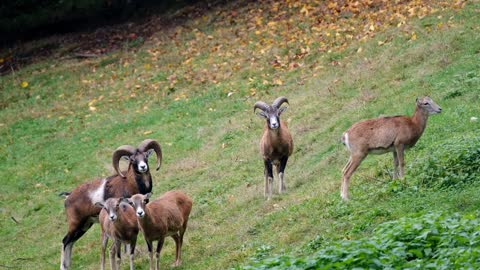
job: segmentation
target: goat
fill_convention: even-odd
[[[443,110],[429,97],[416,98],[416,110],[412,117],[404,116],[382,117],[374,119],[363,120],[354,124],[346,131],[342,135],[341,141],[347,148],[350,152],[350,157],[342,172],[343,176],[343,180],[341,190],[341,196],[343,200],[348,200],[348,189],[349,179],[365,157],[369,154],[383,154],[389,152],[393,152],[394,166],[394,171],[393,178],[403,177],[404,169],[404,150],[413,147],[422,135],[426,127],[428,115],[439,113]]]
[[[108,198],[105,203],[99,202],[94,203],[100,210],[99,219],[102,231],[101,270],[105,270],[105,252],[109,237],[114,241],[110,249],[110,261],[111,269],[114,270],[118,269],[120,265],[121,253],[121,243],[125,243],[129,246],[130,256],[130,270],[134,270],[133,260],[139,227],[134,208],[130,205],[128,200],[124,198]],[[115,254],[117,254],[118,262],[115,262]]]
[[[286,189],[284,177],[284,171],[289,157],[293,151],[293,140],[290,132],[285,122],[280,120],[280,116],[288,107],[279,107],[284,103],[288,103],[288,99],[282,96],[275,99],[271,106],[262,101],[255,102],[254,111],[258,109],[262,110],[256,114],[266,119],[266,123],[264,127],[263,135],[260,142],[260,152],[264,161],[264,174],[265,178],[264,187],[264,196],[270,199],[272,195],[273,181],[273,165],[277,166],[276,167],[279,179],[279,193],[283,193]]]
[[[156,200],[149,202],[151,192],[145,195],[141,194],[135,194],[129,199],[133,204],[137,214],[138,222],[143,233],[149,253],[150,261],[150,270],[153,270],[153,256],[152,247],[153,241],[158,241],[156,252],[156,270],[159,270],[159,263],[160,253],[166,237],[170,236],[174,239],[176,246],[176,258],[173,266],[179,266],[181,263],[181,250],[183,243],[183,237],[186,230],[188,221],[192,206],[192,201],[188,196],[181,192],[177,191],[168,191]]]
[[[154,152],[157,154],[157,171],[160,168],[162,157],[161,147],[157,141],[150,139],[146,139],[140,144],[138,148],[128,145],[124,145],[117,148],[113,154],[112,158],[113,166],[117,174],[103,179],[94,180],[80,185],[69,193],[64,193],[66,196],[64,203],[68,226],[68,231],[64,238],[61,253],[61,262],[60,269],[65,270],[69,268],[71,261],[71,254],[74,243],[91,227],[93,223],[98,222],[99,208],[95,207],[95,203],[102,202],[112,197],[127,197],[139,193],[146,194],[152,190],[152,178],[149,170],[148,161],[149,156]],[[128,168],[126,172],[121,172],[119,168],[119,162],[121,158],[128,160]]]

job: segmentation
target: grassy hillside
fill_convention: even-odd
[[[475,0],[465,2],[415,1],[393,4],[374,1],[313,3],[290,1],[283,2],[241,3],[234,2],[199,15],[193,9],[184,11],[187,19],[181,24],[167,27],[142,45],[132,42],[125,43],[124,49],[96,58],[80,60],[63,57],[61,53],[0,78],[0,242],[0,268],[25,269],[53,269],[59,266],[61,241],[66,231],[62,198],[57,195],[93,178],[112,174],[111,155],[115,148],[124,144],[136,145],[146,138],[156,138],[162,145],[164,160],[161,170],[153,173],[155,197],[170,189],[182,189],[195,200],[184,246],[183,265],[177,269],[225,269],[250,264],[252,260],[283,254],[302,257],[344,240],[378,237],[375,228],[382,223],[425,214],[433,210],[447,216],[457,212],[477,217],[479,183],[478,136],[480,111],[480,2]],[[381,115],[413,114],[415,97],[429,94],[443,109],[442,114],[430,117],[424,136],[406,155],[407,175],[403,181],[392,181],[392,155],[369,156],[350,180],[351,202],[341,202],[339,192],[342,169],[349,155],[339,141],[342,132],[356,121]],[[287,120],[294,137],[295,149],[286,170],[287,193],[267,201],[263,198],[263,163],[257,149],[264,122],[252,113],[256,100],[271,101],[281,94],[288,97],[291,105],[282,117]],[[96,225],[73,247],[73,269],[99,269],[100,228]],[[174,242],[169,239],[164,246],[161,267],[168,270],[174,259]],[[144,241],[140,239],[135,263],[137,269],[147,269],[148,258]]]

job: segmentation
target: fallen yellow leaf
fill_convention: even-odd
[[[302,9],[301,8],[300,13],[304,13],[305,16],[308,16],[309,15],[309,11],[308,10],[307,5],[304,5]]]
[[[22,81],[20,85],[23,89],[24,88],[28,87],[29,83],[28,85],[28,82],[24,81]]]
[[[415,32],[413,32],[411,36],[411,40],[416,40],[417,37]]]
[[[283,81],[279,79],[275,79],[273,82],[274,84],[279,86],[283,85]]]

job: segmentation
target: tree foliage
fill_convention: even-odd
[[[0,32],[7,38],[13,39],[23,35],[31,33],[36,30],[45,28],[70,30],[80,24],[91,23],[93,18],[96,21],[115,21],[128,18],[135,14],[136,11],[150,6],[155,6],[161,9],[165,9],[180,6],[194,2],[193,0],[163,0],[159,1],[147,0],[20,0],[18,1],[2,1],[0,4]]]

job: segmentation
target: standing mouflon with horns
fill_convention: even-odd
[[[293,140],[290,132],[285,122],[280,120],[280,116],[288,107],[280,107],[284,103],[288,103],[288,99],[282,96],[276,99],[271,106],[262,101],[256,102],[254,106],[254,113],[256,109],[262,110],[256,114],[266,119],[263,135],[260,142],[260,152],[264,160],[264,167],[265,183],[264,196],[270,199],[272,195],[273,181],[273,165],[276,166],[279,179],[279,193],[283,193],[286,189],[284,177],[284,171],[289,157],[293,151]]]

